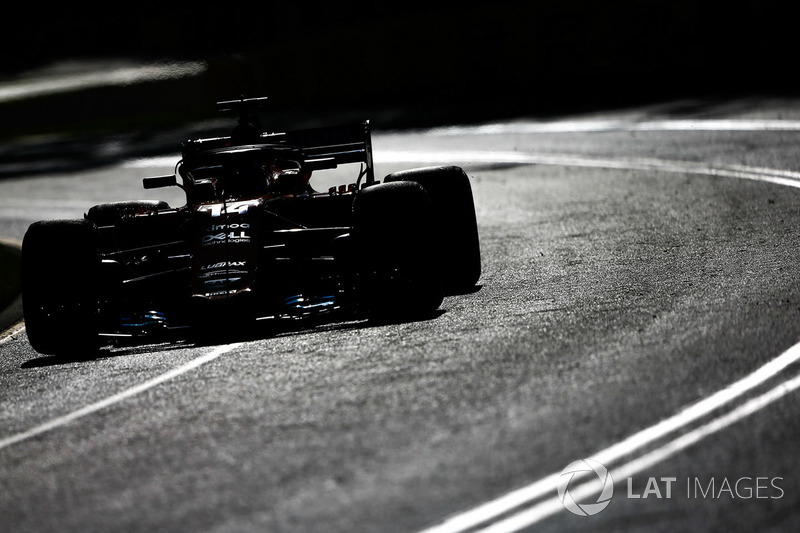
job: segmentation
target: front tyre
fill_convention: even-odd
[[[32,346],[38,353],[61,356],[82,356],[94,353],[98,347],[98,275],[99,267],[97,230],[95,224],[86,220],[59,220],[33,223],[25,234],[22,249],[22,270],[21,274],[23,309],[27,335]]]
[[[431,233],[433,218],[432,208],[429,196],[419,184],[408,182],[373,185],[360,191],[353,202],[354,234],[357,268],[360,273],[362,301],[370,317],[380,320],[415,318],[431,315],[443,302],[442,284],[436,264],[437,255]]]

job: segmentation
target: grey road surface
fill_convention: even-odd
[[[800,523],[800,417],[795,345],[800,341],[800,283],[796,274],[800,241],[800,102],[748,100],[712,106],[687,103],[541,122],[523,119],[478,127],[375,134],[378,173],[442,163],[463,165],[472,179],[482,247],[483,273],[475,293],[445,299],[441,314],[430,320],[378,326],[363,322],[335,324],[222,346],[163,345],[105,349],[100,356],[66,363],[34,353],[21,328],[0,340],[0,527],[1,531],[387,531],[566,530],[796,530]],[[0,236],[20,240],[31,221],[47,218],[78,217],[96,202],[164,197],[164,191],[140,191],[140,177],[171,171],[175,158],[125,161],[103,169],[0,180]],[[597,477],[568,484],[560,473],[572,462],[593,457],[613,475],[613,499],[594,516],[578,516],[563,503],[596,504],[604,486]],[[178,190],[165,198],[179,205]]]

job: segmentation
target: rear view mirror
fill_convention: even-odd
[[[143,178],[143,185],[144,189],[150,189],[161,188],[171,186],[177,186],[177,180],[175,174],[163,176],[151,177]]]

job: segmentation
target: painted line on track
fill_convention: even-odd
[[[19,322],[0,333],[0,346],[9,342],[14,339],[25,330],[24,322]]]
[[[0,450],[20,442],[37,436],[68,424],[78,419],[94,413],[144,392],[212,361],[238,347],[242,343],[235,343],[221,346],[202,356],[196,358],[183,365],[133,387],[62,416],[43,423],[28,430],[0,440]]]
[[[712,420],[706,424],[678,437],[659,448],[621,466],[609,470],[613,478],[619,480],[628,478],[669,458],[709,436],[734,424],[766,407],[790,393],[800,388],[800,375],[783,382],[767,392],[747,402],[728,413]],[[551,486],[552,496],[545,501],[480,530],[483,533],[511,533],[533,525],[552,515],[565,510],[556,493],[556,481]],[[596,494],[597,487],[590,482],[569,489],[572,499],[578,499]]]
[[[376,162],[387,163],[415,163],[448,164],[460,163],[470,165],[495,164],[517,164],[576,167],[621,170],[655,171],[752,180],[793,187],[800,187],[800,172],[741,165],[712,165],[699,162],[645,158],[630,158],[616,159],[569,154],[540,154],[506,151],[463,151],[441,152],[407,151],[390,151],[383,154]]]
[[[453,126],[429,129],[425,134],[439,136],[468,136],[491,135],[529,134],[588,133],[627,132],[667,132],[671,131],[682,132],[698,131],[707,132],[737,132],[800,131],[800,120],[772,119],[720,119],[646,120],[621,120],[581,119],[583,120],[527,121],[497,123],[472,126]]]
[[[780,373],[789,366],[800,361],[800,345],[799,343],[744,378],[666,419],[588,457],[608,467],[613,462],[642,450],[645,446],[685,428],[690,424],[729,404]],[[472,529],[525,505],[529,505],[546,496],[552,496],[548,500],[491,526],[487,531],[515,531],[533,524],[564,509],[557,496],[557,485],[561,472],[556,472],[526,486],[460,514],[451,517],[440,524],[424,530],[424,533],[457,533]],[[686,448],[767,406],[800,387],[800,376],[779,384],[769,391],[726,414],[722,415],[652,451],[619,467],[609,469],[613,478],[618,480],[626,478],[666,459]],[[580,497],[580,493],[569,490],[573,497]]]

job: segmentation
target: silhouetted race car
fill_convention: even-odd
[[[28,338],[34,349],[43,354],[68,355],[93,351],[112,338],[152,338],[170,334],[212,336],[233,327],[269,321],[352,318],[390,320],[428,316],[439,308],[444,295],[471,291],[481,273],[480,249],[471,186],[462,168],[452,166],[409,170],[389,175],[381,183],[374,178],[369,123],[281,133],[262,133],[254,110],[265,98],[218,102],[219,109],[239,111],[239,122],[230,136],[186,141],[174,175],[144,178],[145,189],[178,186],[185,191],[186,205],[177,208],[155,201],[129,201],[93,206],[81,220],[42,221],[32,224],[24,237],[22,255],[23,308]],[[309,184],[313,172],[347,164],[360,164],[353,182],[318,193]]]

